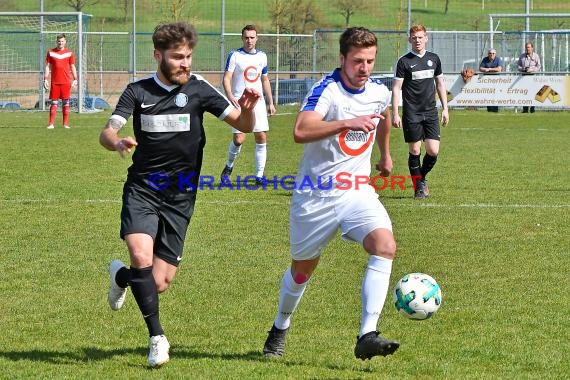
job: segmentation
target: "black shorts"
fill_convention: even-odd
[[[185,238],[189,223],[194,210],[196,194],[184,194],[184,197],[168,197],[159,192],[154,192],[132,183],[126,183],[123,190],[123,203],[121,213],[121,223],[120,236],[123,240],[125,235],[133,233],[143,233],[152,236],[154,241],[154,255],[173,265],[178,266],[182,257]]]
[[[404,138],[406,143],[411,143],[426,140],[424,139],[440,140],[440,130],[438,113],[436,108],[435,112],[416,114],[409,116],[404,114],[402,122],[403,124],[403,130]]]

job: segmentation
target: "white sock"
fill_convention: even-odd
[[[263,176],[267,158],[267,152],[266,143],[260,144],[256,144],[254,156],[256,163],[256,177],[261,177]]]
[[[386,299],[389,288],[389,283],[393,260],[387,259],[379,256],[371,255],[369,259],[367,268],[364,275],[361,292],[362,306],[362,316],[359,337],[371,331],[376,331],[379,318]]]
[[[229,145],[227,157],[227,161],[226,165],[230,168],[234,167],[234,163],[241,151],[241,145],[237,146],[234,144],[233,140],[232,140]]]
[[[287,329],[290,325],[290,318],[300,301],[308,283],[308,281],[302,284],[297,284],[293,279],[291,271],[289,267],[284,274],[281,285],[278,312],[274,324],[279,329]]]

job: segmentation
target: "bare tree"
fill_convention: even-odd
[[[283,0],[267,0],[266,3],[267,3],[269,16],[272,22],[273,26],[275,26],[278,31],[283,32],[284,29],[287,10],[286,3],[287,5],[287,1]]]
[[[350,24],[350,17],[359,12],[364,12],[370,8],[368,1],[364,0],[334,0],[333,5],[339,12],[343,17],[345,21],[345,27],[348,27]]]
[[[472,29],[476,31],[480,30],[480,28],[483,22],[487,21],[486,20],[484,16],[477,16],[479,17],[475,17],[469,24],[470,25],[474,28]]]
[[[266,0],[269,14],[273,26],[278,27],[281,32],[286,33],[307,33],[320,26],[322,26],[323,18],[322,12],[314,2],[310,0]]]
[[[197,14],[197,0],[167,0],[162,3],[162,14],[166,21],[179,21],[185,19],[192,19],[196,18]]]
[[[273,25],[280,33],[289,34],[303,34],[312,33],[313,30],[323,26],[323,16],[321,11],[312,0],[266,0],[269,16]],[[284,44],[283,50],[286,51],[283,64],[289,64],[290,71],[302,71],[304,62],[306,62],[307,52],[303,47],[303,41],[302,37],[292,36]]]
[[[91,6],[99,3],[101,1],[99,0],[65,0],[65,4],[71,7],[77,12],[81,12],[83,8],[87,6]]]
[[[128,0],[121,0],[122,2],[123,20],[125,23],[127,20],[130,7],[129,5],[130,1]]]

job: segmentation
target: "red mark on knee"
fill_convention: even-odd
[[[302,284],[308,281],[309,277],[308,275],[300,272],[296,272],[294,275],[293,280],[294,278],[295,283],[300,284]]]

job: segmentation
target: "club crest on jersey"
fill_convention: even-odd
[[[433,66],[433,61],[432,60],[428,60],[427,63],[427,64],[429,67]]]
[[[176,95],[175,99],[175,103],[178,107],[182,107],[186,106],[188,102],[188,98],[186,94],[182,93],[180,93]]]
[[[339,144],[342,151],[346,154],[352,156],[357,156],[365,152],[372,143],[374,139],[374,132],[367,133],[360,131],[346,130],[339,135]]]

